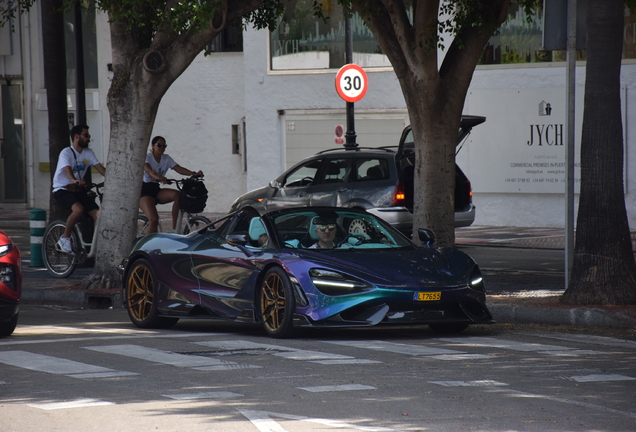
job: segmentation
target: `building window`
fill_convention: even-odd
[[[96,23],[96,15],[95,0],[90,0],[87,7],[82,7],[81,17],[84,63],[84,74],[85,88],[97,89],[99,87],[98,80],[98,73]],[[76,61],[75,38],[74,33],[75,29],[73,8],[69,9],[65,9],[64,16],[67,74],[67,87],[71,89],[76,88]]]
[[[313,11],[313,0],[298,0],[294,9],[286,12],[280,20],[276,30],[270,33],[270,64],[271,70],[338,69],[345,64],[345,24],[342,7],[334,0],[323,0],[323,11],[328,18],[326,22],[314,16]],[[383,53],[372,33],[358,15],[354,14],[352,18],[353,48],[353,62],[363,67],[391,67],[389,60]]]
[[[243,52],[243,38],[241,26],[235,26],[229,25],[222,30],[212,41],[209,46],[209,52]]]
[[[499,32],[490,39],[483,53],[480,61],[481,65],[494,64],[535,63],[548,62],[560,62],[566,60],[566,52],[562,50],[548,51],[542,49],[543,20],[540,13],[534,15],[531,22],[527,22],[527,17],[522,8],[517,5],[510,5],[508,19],[499,27]],[[625,8],[623,48],[623,59],[636,59],[636,13],[630,13],[629,9]],[[586,52],[583,50],[577,50],[577,60],[586,60]]]

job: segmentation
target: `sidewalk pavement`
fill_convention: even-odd
[[[5,230],[19,246],[22,253],[23,263],[23,281],[22,304],[61,305],[76,308],[96,308],[121,307],[121,295],[118,288],[98,291],[87,291],[79,288],[80,281],[91,273],[89,268],[78,268],[70,278],[64,279],[51,278],[45,269],[30,267],[29,224],[30,211],[20,207],[3,204],[0,208],[0,229]],[[512,286],[510,292],[505,295],[488,295],[488,305],[495,320],[501,323],[520,323],[625,328],[636,329],[636,306],[613,307],[572,307],[559,304],[558,299],[562,293],[562,289],[546,291],[517,291]],[[456,229],[456,242],[458,246],[480,246],[541,249],[564,249],[564,230],[557,228],[535,228],[476,226]],[[161,221],[169,221],[170,217],[168,213],[161,213]],[[636,252],[636,232],[632,232],[632,241]],[[220,216],[216,214],[203,214],[212,218]]]

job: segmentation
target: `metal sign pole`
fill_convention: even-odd
[[[348,149],[357,147],[356,138],[354,112],[354,102],[346,102],[346,108],[347,130],[345,134],[346,140],[344,146]],[[349,64],[353,63],[353,38],[351,24],[351,17],[346,15],[345,20],[345,63]]]
[[[576,35],[577,13],[577,0],[568,0],[567,15],[567,26],[568,32],[566,56],[567,70],[566,76],[567,98],[567,109],[566,113],[567,129],[566,167],[566,179],[565,202],[566,209],[565,232],[565,288],[567,289],[569,285],[573,263],[574,251],[574,192],[575,124],[575,95],[576,67]]]

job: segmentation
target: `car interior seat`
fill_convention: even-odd
[[[385,177],[383,172],[380,166],[376,165],[371,167],[367,169],[366,175],[364,179],[367,180],[377,180],[384,179]]]
[[[248,233],[253,246],[258,246],[258,239],[261,234],[265,234],[266,232],[265,228],[260,217],[255,217],[251,219]]]

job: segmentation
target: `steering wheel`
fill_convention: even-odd
[[[300,184],[304,186],[309,184],[313,183],[314,179],[311,177],[304,177],[300,180]]]
[[[338,245],[338,247],[348,244],[352,246],[356,246],[368,243],[371,239],[367,234],[363,233],[348,233],[344,238]],[[353,239],[356,241],[353,243],[349,242],[349,239]]]

